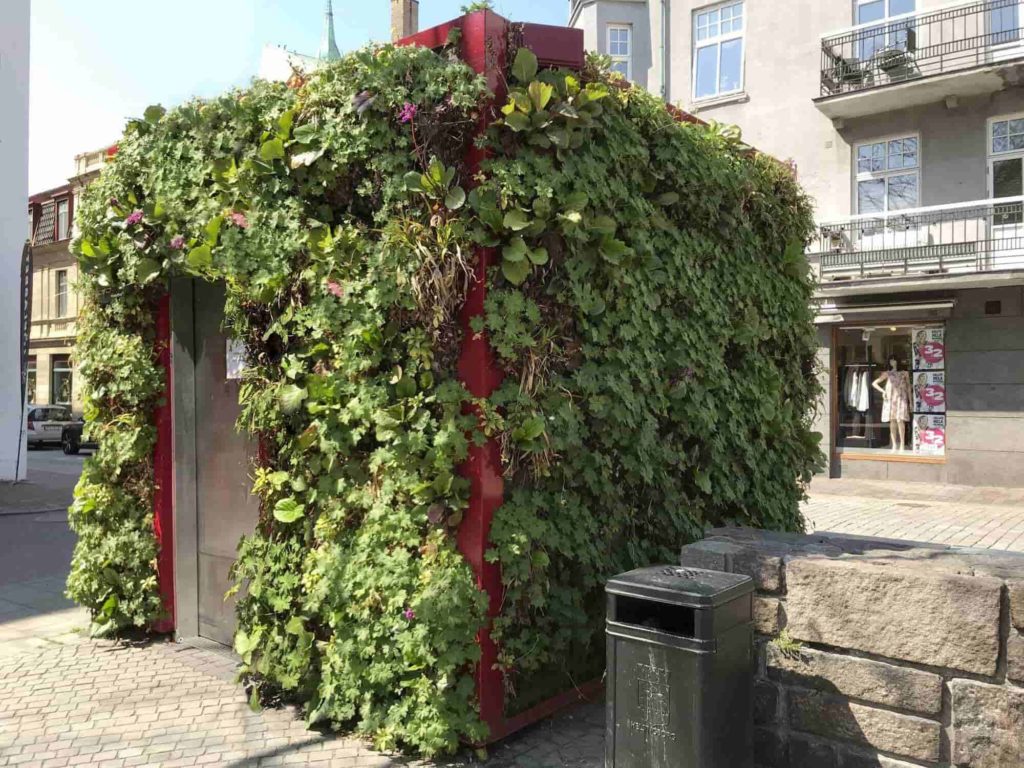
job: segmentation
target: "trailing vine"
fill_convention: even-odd
[[[667,558],[710,523],[737,522],[787,530],[800,525],[798,502],[819,454],[807,421],[816,391],[804,241],[811,226],[808,204],[784,166],[751,153],[727,133],[676,122],[659,101],[618,81],[595,59],[583,73],[538,69],[535,56],[521,48],[510,70],[511,96],[482,142],[491,157],[473,179],[462,165],[487,98],[484,83],[449,52],[379,45],[286,84],[264,83],[166,112],[157,106],[129,125],[114,159],[84,195],[77,242],[87,308],[78,353],[86,384],[88,430],[101,441],[76,491],[71,521],[79,535],[68,592],[92,611],[96,634],[146,626],[161,615],[152,524],[152,412],[164,394],[155,344],[154,307],[174,275],[226,284],[226,326],[247,350],[239,426],[260,444],[251,477],[262,508],[259,528],[240,543],[234,575],[239,596],[236,647],[254,706],[282,698],[303,702],[310,722],[357,728],[383,748],[406,747],[430,756],[483,738],[472,675],[487,604],[454,540],[468,502],[468,483],[457,471],[472,441],[499,439],[506,477],[505,502],[494,521],[488,557],[501,565],[505,592],[495,626],[510,711],[600,670],[602,584],[613,572]],[[488,335],[506,378],[490,399],[474,401],[458,380],[459,323],[478,245],[502,256],[489,274],[487,306],[471,330]]]

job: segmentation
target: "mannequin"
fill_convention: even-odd
[[[882,422],[888,421],[889,425],[892,451],[904,451],[906,444],[906,423],[911,419],[911,384],[908,372],[899,370],[899,364],[896,357],[890,356],[888,363],[889,368],[872,383],[872,387],[883,395]],[[885,387],[880,385],[885,381]]]

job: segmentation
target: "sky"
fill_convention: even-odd
[[[280,44],[298,52],[316,55],[323,26],[324,0],[143,0],[131,4],[120,0],[32,0],[30,111],[30,191],[34,193],[64,184],[74,170],[74,155],[114,144],[128,118],[140,116],[148,105],[158,103],[170,107],[194,96],[208,97],[249,81],[255,75],[264,44]],[[373,40],[387,40],[390,35],[390,0],[334,0],[336,40],[343,53]],[[565,25],[568,20],[569,0],[493,0],[494,9],[511,20]],[[459,15],[466,0],[420,0],[420,27],[427,28]]]

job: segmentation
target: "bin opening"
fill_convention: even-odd
[[[677,636],[693,637],[695,630],[695,613],[692,607],[668,604],[621,595],[617,595],[615,600],[614,621],[625,624],[630,624],[663,631]]]

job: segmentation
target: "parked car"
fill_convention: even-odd
[[[64,427],[62,431],[61,442],[63,452],[67,455],[74,455],[78,453],[81,448],[97,448],[98,444],[94,441],[83,439],[84,420],[80,419],[71,424]]]
[[[27,417],[27,442],[29,446],[40,446],[48,443],[57,444],[62,442],[64,429],[76,423],[68,406],[56,405],[29,405]]]

